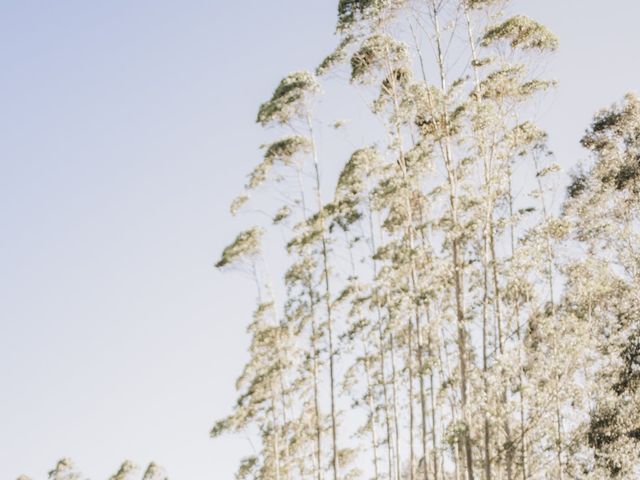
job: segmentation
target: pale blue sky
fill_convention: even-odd
[[[245,360],[245,325],[251,309],[252,285],[240,276],[222,275],[211,267],[220,250],[244,223],[229,218],[227,206],[259,155],[257,148],[267,137],[253,122],[258,104],[269,96],[280,77],[293,69],[312,68],[332,47],[336,0],[253,0],[242,2],[211,0],[93,0],[0,0],[0,278],[0,479],[13,479],[23,472],[41,480],[59,457],[70,456],[94,480],[106,479],[126,457],[142,464],[154,459],[166,467],[174,480],[231,479],[238,459],[250,446],[241,438],[208,439],[213,420],[227,413],[234,399],[233,383]],[[560,36],[562,47],[546,72],[561,83],[545,104],[541,119],[561,164],[567,167],[584,155],[576,143],[594,111],[620,98],[627,90],[640,90],[639,34],[640,3],[635,0],[581,0],[518,0],[515,8],[544,22]]]

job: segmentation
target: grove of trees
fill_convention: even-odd
[[[110,476],[108,480],[169,480],[164,469],[153,462],[149,464],[143,472],[140,472],[139,467],[127,459],[121,464],[116,473]],[[73,461],[68,458],[62,458],[56,464],[55,468],[48,472],[48,480],[87,480],[87,477],[82,474],[76,467]],[[22,475],[16,480],[32,480],[28,476]]]
[[[596,114],[581,141],[591,160],[573,168],[569,186],[558,191],[560,169],[547,143],[547,133],[535,124],[535,104],[555,83],[538,75],[559,43],[552,32],[532,19],[512,12],[508,0],[339,0],[337,24],[338,46],[313,72],[299,71],[287,75],[258,110],[257,121],[274,135],[231,208],[233,214],[271,208],[268,220],[246,228],[222,253],[217,268],[244,272],[255,280],[257,303],[250,325],[249,359],[237,381],[238,399],[230,414],[213,425],[212,436],[243,431],[255,439],[255,451],[240,462],[237,480],[351,480],[488,480],[640,478],[640,100],[632,94]],[[356,120],[382,125],[378,133],[343,159],[324,154],[318,134],[318,105],[324,83],[343,82],[370,107]],[[280,242],[286,253],[287,267],[270,271],[263,253],[262,242]],[[340,164],[336,185],[327,185],[321,173]]]

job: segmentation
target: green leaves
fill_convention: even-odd
[[[164,469],[152,461],[148,466],[143,476],[142,480],[169,480]]]
[[[286,166],[294,165],[296,156],[311,152],[311,142],[305,137],[299,135],[281,139],[267,146],[262,162],[256,166],[249,176],[249,181],[245,188],[250,189],[255,189],[264,183],[267,179],[269,173],[276,163],[280,163]]]
[[[280,208],[275,214],[272,220],[274,224],[277,224],[283,221],[291,215],[291,209],[289,206],[285,205]]]
[[[582,145],[596,154],[596,162],[593,172],[600,182],[601,186],[606,188],[610,186],[620,191],[629,190],[640,193],[640,99],[634,94],[628,94],[622,103],[600,111],[595,117],[591,126],[581,141]]]
[[[133,462],[129,460],[125,460],[120,467],[117,473],[111,476],[109,480],[130,480],[133,473],[137,470],[137,466]]]
[[[470,9],[480,9],[502,2],[502,0],[464,0],[465,6]]]
[[[57,462],[54,469],[48,473],[48,480],[89,480],[77,470],[72,460],[68,458],[63,458]],[[109,477],[109,480],[133,480],[140,477],[134,475],[139,469],[131,460],[125,460],[120,466],[116,474]],[[148,465],[141,480],[169,480],[164,469],[153,462]],[[32,480],[25,475],[22,475],[16,480]]]
[[[361,21],[367,19],[380,15],[387,8],[394,3],[390,0],[339,0],[338,7],[338,31],[346,30],[355,26]]]
[[[336,189],[336,199],[340,200],[352,196],[358,196],[363,192],[366,179],[381,164],[381,160],[378,152],[373,146],[355,151],[351,156],[344,166],[339,176]]]
[[[362,44],[359,50],[351,57],[351,77],[352,81],[364,82],[372,77],[378,72],[382,71],[386,77],[386,75],[405,65],[408,60],[408,50],[406,45],[390,36],[383,34],[376,34],[367,38]]]
[[[72,460],[68,458],[63,458],[58,461],[55,468],[49,472],[48,476],[49,480],[81,480],[82,478],[81,474],[77,471],[74,464]]]
[[[234,216],[238,213],[243,206],[247,203],[249,199],[248,195],[243,193],[237,197],[233,200],[230,206],[230,213]]]
[[[273,163],[277,161],[289,166],[293,161],[294,157],[299,154],[310,153],[311,149],[311,141],[306,137],[297,135],[279,140],[269,145],[268,146],[264,156],[265,160]]]
[[[609,146],[616,146],[621,142],[626,146],[633,146],[634,142],[638,144],[640,133],[640,100],[637,95],[633,93],[629,93],[625,97],[622,103],[600,111],[595,116],[591,126],[581,141],[582,145],[587,148],[593,150],[601,150],[605,149]]]
[[[276,89],[271,99],[260,106],[257,118],[257,122],[264,126],[274,123],[285,124],[303,113],[305,102],[314,94],[319,90],[316,80],[311,73],[304,71],[300,71],[289,74],[282,80]]]
[[[482,99],[495,101],[511,99],[512,100],[522,101],[527,99],[538,92],[546,90],[555,85],[555,82],[535,79],[531,80],[525,80],[525,70],[523,65],[515,65],[506,67],[490,73],[480,84],[475,94],[480,96]]]
[[[355,37],[352,35],[347,35],[342,40],[336,49],[323,60],[317,68],[315,73],[318,77],[326,74],[333,68],[347,59],[347,48],[355,41]]]
[[[264,231],[260,228],[254,227],[239,234],[233,242],[223,250],[220,260],[215,264],[216,268],[223,268],[230,267],[249,260],[260,252],[260,241]]]
[[[520,48],[524,50],[532,49],[552,51],[558,47],[558,39],[548,28],[537,22],[525,16],[520,15],[511,18],[500,24],[488,29],[482,39],[481,45],[486,47],[496,42],[503,41],[509,42],[510,46],[515,49]]]
[[[278,202],[266,217],[276,225],[293,218],[280,229],[290,262],[282,267],[285,298],[282,312],[275,306],[269,285],[269,303],[262,298],[250,328],[250,359],[237,385],[240,395],[233,415],[216,425],[213,434],[243,429],[260,437],[255,456],[242,463],[237,479],[265,480],[370,475],[378,479],[428,475],[443,479],[471,475],[475,465],[485,467],[482,477],[492,478],[491,470],[516,479],[536,473],[551,478],[577,472],[574,456],[589,457],[584,436],[588,414],[580,384],[603,357],[594,361],[581,353],[582,344],[604,331],[616,336],[615,312],[606,305],[611,295],[597,292],[610,278],[595,269],[563,269],[566,244],[589,241],[590,256],[603,249],[615,260],[620,277],[640,271],[639,238],[627,234],[638,225],[635,190],[640,183],[640,128],[636,119],[640,106],[634,98],[599,115],[582,142],[597,155],[596,169],[581,174],[570,188],[573,206],[554,216],[549,183],[560,166],[548,163],[547,133],[527,119],[532,99],[555,84],[535,77],[530,60],[557,49],[558,40],[547,28],[524,16],[502,17],[503,0],[467,0],[408,2],[397,0],[339,0],[338,8],[339,45],[317,67],[318,76],[343,63],[350,67],[350,84],[375,120],[364,124],[363,135],[375,136],[346,158],[340,144],[327,141],[332,157],[319,156],[315,141],[336,134],[328,127],[314,138],[310,104],[319,87],[310,72],[296,72],[286,77],[258,111],[259,124],[284,128],[289,135],[266,146],[263,158],[250,177],[248,189],[256,188],[274,175],[273,193]],[[224,252],[218,266],[246,265],[258,253],[258,234],[243,233]],[[325,161],[339,163],[333,199],[324,203],[319,172]],[[348,404],[363,411],[361,428],[335,427],[341,407]],[[371,455],[372,469],[358,473],[348,465],[352,454]],[[635,341],[615,361],[635,366],[638,347]],[[636,370],[620,369],[614,377],[621,384],[637,383]],[[589,322],[599,315],[612,317],[589,333]],[[347,442],[361,441],[371,433],[369,448],[351,448]],[[584,279],[581,296],[563,295]],[[413,458],[403,445],[417,439]],[[295,174],[274,176],[275,166]]]
[[[239,467],[235,477],[236,480],[244,480],[250,478],[255,474],[256,467],[258,466],[258,458],[255,456],[251,456],[242,459]]]

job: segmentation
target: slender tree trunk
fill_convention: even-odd
[[[321,221],[321,241],[322,267],[324,279],[325,291],[325,303],[327,319],[327,327],[329,350],[330,402],[331,429],[332,445],[332,462],[333,480],[338,480],[339,471],[337,439],[337,414],[335,384],[336,384],[335,369],[334,329],[331,299],[331,294],[329,270],[328,253],[322,209],[320,175],[317,151],[314,136],[312,123],[309,114],[306,115],[307,122],[311,138],[315,179],[315,183],[317,206]]]
[[[471,440],[472,435],[470,422],[468,418],[467,363],[467,353],[465,319],[463,293],[464,285],[463,264],[460,249],[460,238],[458,230],[460,226],[458,216],[457,177],[451,151],[448,113],[445,105],[442,113],[445,140],[441,142],[449,186],[449,197],[454,235],[451,242],[452,258],[452,266],[454,274],[454,282],[457,325],[461,399],[462,415],[465,426],[464,439],[464,445],[468,480],[474,480],[473,465],[473,454]],[[438,16],[438,8],[434,0],[428,0],[431,7],[432,17],[434,26],[438,68],[442,93],[446,95],[447,91],[446,72],[444,61],[444,56],[441,41],[441,34]],[[433,99],[429,101],[433,106]]]
[[[488,337],[487,333],[488,313],[487,314],[488,306],[489,287],[488,284],[488,260],[486,235],[483,244],[483,284],[484,290],[482,308],[482,350],[483,372],[483,384],[486,401],[490,401],[490,397],[488,382]],[[484,412],[484,434],[483,438],[484,444],[484,470],[485,480],[492,480],[491,470],[490,431],[490,424],[487,411]]]
[[[523,340],[521,332],[520,317],[519,299],[515,299],[515,311],[516,329],[518,344],[518,360],[519,358],[518,373],[519,407],[520,413],[520,428],[521,432],[520,439],[520,457],[522,480],[527,480],[526,434],[524,381],[523,376]],[[515,256],[515,235],[513,222],[514,215],[512,177],[511,168],[509,165],[507,174],[508,184],[508,197],[510,221],[510,229],[509,227],[510,236],[511,258]]]
[[[437,431],[436,414],[435,389],[435,384],[433,371],[431,371],[429,378],[429,383],[431,411],[431,419],[432,433],[431,437],[432,443],[432,451],[434,470],[434,480],[438,480],[439,471],[438,460],[438,450]]]
[[[390,479],[393,478],[393,466],[395,462],[394,457],[394,450],[392,437],[391,416],[389,411],[390,405],[386,375],[384,347],[384,336],[381,323],[379,308],[378,306],[378,319],[379,348],[378,359],[380,364],[381,374],[381,378],[383,390],[384,411],[385,417],[386,438],[388,461],[388,474]]]
[[[390,351],[392,371],[392,376],[393,408],[394,431],[395,439],[396,471],[396,480],[401,479],[401,457],[400,453],[399,424],[398,402],[397,381],[397,376],[395,346],[394,337],[393,333],[390,333],[389,342],[390,340]]]
[[[413,215],[411,203],[411,190],[403,146],[401,129],[398,119],[400,111],[398,90],[394,73],[389,61],[389,54],[387,50],[387,74],[391,81],[391,87],[390,92],[393,103],[395,122],[394,120],[395,137],[398,153],[398,161],[403,179],[406,219],[405,232],[411,257],[410,264],[410,290],[413,295],[412,302],[414,302],[414,316],[417,340],[417,354],[421,425],[421,436],[422,456],[424,464],[424,480],[428,480],[428,461],[426,407],[422,334],[422,329],[419,308],[416,297],[418,290],[418,281],[414,257],[415,237]],[[410,361],[409,369],[410,381],[409,385],[410,391],[410,409],[411,413],[410,428],[411,479],[413,477],[414,465],[413,430],[413,407],[412,403],[413,393],[413,374]],[[412,328],[410,324],[409,329],[409,343],[410,347],[409,358],[412,359]]]
[[[436,405],[435,398],[435,383],[433,366],[432,363],[429,367],[429,396],[431,416],[430,418],[431,426],[431,444],[432,450],[433,476],[434,480],[438,480],[439,472],[438,462],[437,443]],[[432,342],[431,335],[428,334],[427,349],[431,363],[435,357],[432,352]],[[431,320],[428,306],[426,306],[425,311],[427,323],[431,325]],[[425,458],[425,464],[428,462]]]
[[[438,480],[439,473],[438,460],[437,437],[436,412],[434,372],[433,364],[429,366],[429,384],[430,396],[431,422],[432,430],[431,435],[433,463],[434,480]],[[435,358],[432,347],[432,333],[433,328],[430,313],[430,305],[425,305],[425,316],[429,329],[427,345],[427,354],[431,360]],[[420,238],[423,250],[426,252],[429,245],[423,229],[420,229]],[[423,209],[420,206],[419,216],[419,220],[423,226],[425,222]]]
[[[494,289],[494,299],[498,337],[498,345],[501,356],[504,354],[504,343],[502,325],[502,319],[499,280],[498,282],[497,259],[495,244],[495,231],[492,217],[489,224],[489,244],[492,260],[492,269]],[[505,456],[507,480],[513,480],[513,439],[512,439],[508,408],[508,394],[506,384],[501,394],[501,400],[504,418],[503,423],[506,439],[506,447]],[[505,369],[501,363],[500,368],[501,373],[505,376]]]
[[[487,402],[484,413],[483,432],[483,440],[484,454],[483,463],[485,480],[490,480],[492,475],[491,430],[488,409],[491,404],[491,394],[488,381],[489,370],[488,357],[488,309],[490,293],[489,278],[489,225],[492,221],[492,190],[490,182],[491,177],[489,163],[486,157],[484,139],[480,138],[478,142],[479,154],[483,161],[483,167],[484,185],[486,206],[485,219],[482,231],[482,264],[483,286],[482,309],[482,357],[484,394]],[[467,14],[469,38],[474,62],[476,57],[469,19]],[[478,78],[477,71],[474,67],[477,89],[481,88]],[[479,95],[476,95],[477,103],[480,104]]]
[[[317,343],[318,333],[317,321],[315,317],[313,292],[310,286],[309,293],[309,298],[311,311],[312,339],[311,343],[312,353],[313,383],[313,397],[314,411],[316,463],[317,461],[317,479],[322,480],[323,476],[322,459],[322,427],[321,429],[322,418],[320,410],[319,389],[319,367],[318,363],[319,351]]]
[[[408,396],[409,418],[409,463],[410,467],[409,480],[414,480],[415,464],[414,441],[414,426],[415,422],[414,411],[414,401],[413,380],[414,376],[413,363],[413,324],[411,319],[409,319],[408,326],[408,356],[407,360],[408,370]]]
[[[386,375],[386,368],[384,344],[385,344],[381,309],[379,299],[378,292],[374,290],[373,295],[377,319],[378,341],[378,358],[381,375],[381,381],[383,392],[384,409],[388,463],[388,474],[390,480],[393,478],[394,452],[392,437],[391,422],[389,409],[390,405]],[[369,224],[369,231],[371,243],[371,256],[374,257],[377,249],[374,233],[374,224],[372,214],[371,199],[367,198],[367,208]],[[373,273],[373,280],[377,279],[378,274],[377,267],[377,263],[375,257],[372,261]]]
[[[315,475],[317,480],[323,480],[322,454],[322,417],[320,408],[319,389],[319,365],[318,328],[315,310],[315,299],[313,286],[309,281],[306,286],[309,303],[309,312],[311,319],[311,335],[312,367],[313,397],[314,415],[315,453],[317,470]],[[297,176],[303,219],[306,223],[307,219],[307,212],[301,168],[297,168]]]
[[[271,408],[272,420],[274,436],[274,446],[273,448],[274,452],[275,474],[275,480],[280,480],[281,476],[280,454],[279,437],[279,428],[277,420],[276,410],[276,406],[275,393],[273,389],[273,385],[271,385]]]
[[[416,310],[416,325],[418,344],[418,358],[419,380],[420,393],[421,415],[421,433],[422,451],[424,466],[424,479],[429,480],[428,469],[428,458],[427,437],[428,433],[427,428],[427,418],[425,389],[424,372],[424,364],[420,316]]]
[[[366,345],[366,341],[363,341],[363,349],[365,356],[364,360],[365,374],[367,386],[367,398],[369,411],[371,440],[372,446],[373,461],[374,467],[374,480],[378,480],[380,478],[379,471],[377,449],[377,442],[375,414],[375,409],[373,403],[373,389],[371,383],[371,379],[368,350]]]
[[[564,442],[562,429],[563,421],[560,405],[559,395],[561,375],[556,371],[555,375],[554,396],[556,423],[556,433],[558,476],[559,480],[564,480],[563,453],[563,446]],[[547,280],[549,292],[549,300],[551,307],[554,326],[558,324],[554,294],[553,265],[553,250],[551,245],[551,241],[547,233],[545,239],[547,270]],[[544,221],[548,223],[548,215],[542,182],[539,175],[536,175],[540,196],[540,200],[542,208]],[[556,332],[554,328],[552,335],[552,345],[554,358],[555,368],[557,368],[558,359],[557,358],[559,352]],[[539,164],[537,154],[534,152],[534,163],[537,173],[539,170]]]

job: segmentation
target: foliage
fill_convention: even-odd
[[[243,432],[256,441],[255,453],[241,462],[236,478],[260,480],[331,479],[422,480],[577,478],[636,478],[640,473],[640,333],[640,187],[640,101],[634,96],[597,114],[581,142],[592,154],[592,161],[575,170],[561,209],[552,204],[561,167],[548,147],[549,135],[531,119],[531,106],[556,84],[536,76],[538,62],[558,47],[558,39],[546,27],[523,15],[507,16],[508,0],[463,0],[411,2],[400,0],[339,0],[338,5],[338,47],[318,65],[317,76],[342,67],[351,75],[342,85],[367,101],[369,115],[381,129],[342,158],[324,155],[317,139],[327,140],[312,101],[321,90],[314,75],[302,71],[287,75],[259,110],[257,123],[278,129],[279,139],[267,146],[262,160],[251,173],[247,189],[263,186],[260,207],[270,222],[242,233],[223,253],[219,266],[249,266],[258,290],[258,305],[249,326],[249,358],[237,382],[238,399],[230,414],[213,425],[212,436]],[[279,239],[287,257],[279,289],[274,289],[257,244],[262,234]],[[321,169],[330,161],[338,172],[331,199]]]

